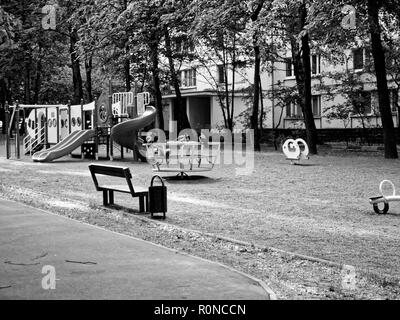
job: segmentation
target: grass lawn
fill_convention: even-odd
[[[367,199],[378,194],[380,180],[389,179],[400,189],[400,160],[385,160],[381,154],[323,152],[298,166],[290,165],[281,152],[270,151],[256,154],[254,174],[246,176],[236,176],[234,165],[217,165],[213,171],[205,173],[206,179],[186,181],[167,180],[168,194],[168,210],[166,222],[171,225],[202,231],[256,244],[320,258],[354,266],[377,274],[388,275],[400,279],[400,203],[390,204],[389,215],[376,215]],[[101,207],[103,194],[95,191],[87,166],[93,161],[65,157],[51,163],[33,163],[28,156],[19,161],[4,159],[4,148],[0,145],[0,196],[7,197],[12,193],[15,200],[28,195],[40,202],[47,202],[50,207],[78,209],[82,206]],[[148,186],[153,173],[149,164],[126,161],[100,161],[98,163],[129,166],[134,177],[133,181],[142,186]],[[138,199],[116,193],[115,203],[131,209],[138,209]]]

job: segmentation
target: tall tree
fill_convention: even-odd
[[[77,30],[73,27],[70,27],[69,32],[70,44],[70,48],[71,66],[73,78],[73,89],[74,87],[72,102],[74,104],[79,104],[83,96],[83,88],[82,83],[83,85],[81,74],[80,64],[80,60],[78,54],[78,48],[77,44],[79,39]]]
[[[139,50],[145,50],[149,57],[151,71],[153,79],[153,90],[155,98],[156,118],[156,126],[162,130],[164,126],[162,98],[161,83],[161,70],[159,58],[160,50],[160,46],[164,35],[164,31],[161,20],[165,0],[160,1],[154,0],[145,1],[143,0],[139,0],[129,4],[127,9],[124,13],[124,19],[132,27],[128,30],[132,31],[131,37]]]
[[[299,104],[303,114],[307,137],[307,141],[309,148],[311,154],[317,154],[317,146],[318,138],[317,131],[312,110],[311,74],[310,49],[310,36],[306,27],[308,16],[307,2],[303,0],[294,9],[292,22],[288,22],[288,29],[290,36],[290,42],[292,55],[292,59],[294,67],[294,72],[299,93]]]
[[[176,71],[172,48],[170,33],[169,29],[167,25],[164,26],[165,48],[165,52],[168,60],[169,68],[169,72],[171,79],[172,84],[174,88],[176,97],[174,107],[174,112],[176,119],[178,132],[184,129],[190,128],[190,124],[187,115],[186,110],[186,106],[184,105],[180,88],[181,84]]]
[[[236,80],[236,76],[240,69],[248,63],[248,55],[246,51],[248,47],[248,43],[249,39],[245,33],[246,25],[250,20],[246,2],[235,0],[228,0],[220,1],[215,0],[211,1],[196,3],[192,8],[192,13],[194,17],[191,30],[198,46],[196,50],[196,58],[203,77],[215,91],[221,109],[225,127],[232,130],[234,126],[235,99],[237,95],[235,84]]]
[[[336,60],[335,56],[344,56],[343,51],[356,47],[372,47],[373,67],[375,78],[373,82],[376,81],[379,98],[379,108],[384,136],[385,158],[397,158],[396,138],[390,106],[385,48],[389,44],[384,42],[385,34],[390,33],[389,39],[393,36],[398,37],[399,28],[386,28],[388,24],[382,30],[382,25],[385,21],[391,24],[396,20],[399,8],[398,1],[389,0],[387,1],[375,0],[327,1],[322,3],[314,2],[313,9],[313,21],[309,20],[309,27],[316,34],[320,46],[331,51],[331,57]],[[357,19],[355,19],[356,25],[351,29],[344,30],[339,17],[343,17],[349,13],[342,12],[344,5],[350,5],[354,7]],[[363,70],[363,74],[370,74],[371,70]],[[392,17],[388,19],[387,13],[392,12]]]
[[[385,158],[398,158],[398,155],[396,143],[396,138],[390,104],[389,90],[388,90],[385,54],[382,43],[379,13],[383,5],[383,1],[379,0],[367,0],[369,29],[371,38],[372,53],[374,60],[375,70],[379,100],[379,106],[384,136]]]
[[[166,2],[161,11],[161,20],[164,31],[164,45],[161,51],[168,61],[168,73],[170,85],[174,88],[176,98],[174,100],[174,115],[177,122],[178,131],[191,127],[186,110],[186,105],[181,92],[180,88],[182,84],[180,75],[181,71],[180,67],[184,64],[190,65],[193,55],[190,49],[194,42],[189,32],[190,26],[194,18],[188,8],[193,2],[186,0],[180,0],[172,2]]]
[[[260,136],[261,122],[259,127],[259,114],[260,92],[262,97],[260,76],[261,60],[261,55],[259,41],[259,32],[256,28],[253,34],[254,65],[254,90],[253,105],[251,119],[251,127],[254,131],[255,149],[256,151],[260,151]],[[251,21],[256,22],[266,0],[259,0],[254,10],[251,14]]]

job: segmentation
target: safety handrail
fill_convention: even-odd
[[[379,190],[383,198],[384,198],[386,202],[388,198],[392,197],[396,197],[396,190],[394,185],[392,181],[388,180],[384,180],[380,182]],[[385,195],[383,189],[384,184],[388,184],[392,187],[392,191],[393,191],[392,195]]]
[[[9,123],[8,134],[10,137],[11,135],[11,133],[13,125],[11,124],[13,124],[16,111],[16,107],[9,107],[14,109],[13,110]],[[19,124],[17,124],[17,131],[19,128]]]
[[[30,145],[30,140],[32,139],[30,135],[27,135],[23,140],[24,152],[26,153],[29,143]]]
[[[29,150],[30,155],[32,155],[32,152],[35,147],[40,144],[45,142],[45,128],[43,125],[43,127],[39,129],[40,128],[36,127],[34,133],[37,138],[32,138],[31,136],[27,136],[24,140],[24,151],[25,153]],[[25,140],[26,138],[26,142]]]

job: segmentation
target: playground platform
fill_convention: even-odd
[[[188,255],[138,239],[113,232],[20,204],[0,199],[0,299],[154,299],[161,300],[182,299],[215,300],[219,299],[240,300],[260,300],[269,299],[269,295],[263,283],[256,279],[228,268],[223,265]],[[52,274],[55,281],[55,289],[51,288]],[[54,267],[55,274],[48,270]]]

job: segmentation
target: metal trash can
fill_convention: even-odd
[[[163,219],[165,219],[166,215],[165,216],[167,209],[167,188],[164,184],[163,180],[160,176],[156,175],[152,178],[148,193],[149,201],[149,211],[151,215],[152,218],[154,213],[163,213]],[[161,181],[162,185],[160,186],[154,186],[153,183],[155,178],[157,178]]]

